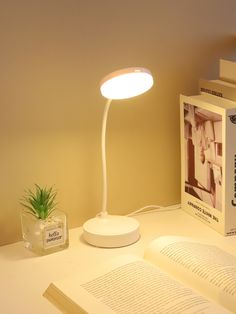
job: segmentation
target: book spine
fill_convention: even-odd
[[[231,100],[236,101],[236,85],[234,89],[234,87],[224,85],[214,81],[204,80],[206,79],[200,79],[199,84],[199,89],[201,93],[206,93],[211,94],[215,96],[222,97]]]
[[[184,103],[185,97],[184,95],[180,95],[180,135],[181,155],[181,199],[182,207],[186,204],[184,204],[185,184],[185,176],[189,175],[188,174],[188,164],[186,160],[186,156],[185,152],[187,148],[186,147],[187,144],[185,140],[184,121]]]
[[[226,127],[225,132],[225,159],[224,157],[225,165],[225,180],[224,184],[225,196],[225,230],[226,235],[236,235],[236,108],[227,110],[225,118],[226,119],[225,123]]]

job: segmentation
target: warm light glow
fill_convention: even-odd
[[[152,87],[153,83],[153,78],[151,73],[148,69],[140,67],[131,67],[133,68],[128,68],[120,70],[113,72],[105,77],[101,82],[100,87],[102,95],[108,99],[124,99],[132,97],[137,96],[147,91]]]

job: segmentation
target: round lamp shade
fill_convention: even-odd
[[[148,69],[140,67],[131,67],[127,68],[113,72],[106,76],[101,82],[100,87],[101,93],[105,98],[110,99],[125,99],[137,96],[147,91],[152,87],[153,83],[153,78],[151,73]]]

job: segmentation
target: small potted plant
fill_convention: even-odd
[[[57,193],[52,187],[48,188],[47,187],[41,188],[39,185],[35,184],[35,190],[28,189],[25,194],[20,203],[23,207],[21,214],[21,220],[23,239],[25,247],[40,255],[43,255],[51,253],[67,248],[69,244],[67,218],[65,213],[56,209],[57,205],[55,201]]]

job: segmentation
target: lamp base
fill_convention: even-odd
[[[131,217],[115,215],[108,215],[104,216],[98,216],[89,220],[83,224],[83,236],[85,241],[90,244],[94,246],[108,248],[113,248],[127,246],[135,242],[140,238],[139,229],[139,222],[135,219]]]

